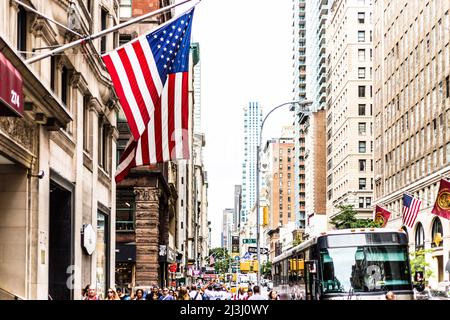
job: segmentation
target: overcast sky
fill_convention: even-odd
[[[192,32],[194,41],[200,43],[201,75],[201,84],[202,130],[205,134],[206,144],[204,151],[205,166],[208,173],[208,200],[209,204],[208,217],[212,224],[212,247],[220,246],[222,215],[223,209],[234,207],[234,185],[241,184],[241,166],[243,159],[243,108],[250,101],[258,101],[263,109],[263,116],[275,106],[292,100],[292,0],[202,0],[195,9]],[[287,106],[274,112],[266,122],[263,134],[264,139],[279,136],[283,125],[291,125],[294,119]],[[177,14],[182,12],[177,8]]]

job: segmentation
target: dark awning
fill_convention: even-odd
[[[23,116],[24,103],[23,90],[23,83],[21,74],[19,72],[5,56],[0,52],[0,116]]]
[[[117,244],[116,242],[116,262],[135,262],[136,260],[136,245],[134,244]]]

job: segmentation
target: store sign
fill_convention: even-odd
[[[159,245],[159,262],[175,263],[176,261],[177,256],[177,252],[173,249],[169,247],[166,245]]]
[[[83,245],[87,253],[90,255],[94,252],[96,245],[96,233],[94,229],[91,224],[88,224],[83,226]]]
[[[0,116],[22,116],[23,114],[24,107],[23,86],[23,82],[21,74],[18,71],[4,55],[0,51]]]

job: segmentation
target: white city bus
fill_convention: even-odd
[[[414,299],[408,252],[408,242],[406,233],[402,231],[374,228],[368,229],[350,229],[327,232],[308,240],[276,257],[272,263],[272,273],[274,288],[280,295],[281,299],[289,300],[304,299],[310,300],[333,299],[368,299],[385,299],[386,292],[393,291],[398,299],[410,300]]]

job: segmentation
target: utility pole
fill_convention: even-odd
[[[284,103],[274,108],[267,114],[262,122],[260,129],[257,150],[256,173],[256,213],[257,217],[256,221],[257,237],[257,265],[258,263],[257,270],[257,285],[260,286],[260,274],[261,276],[260,268],[261,270],[260,261],[260,216],[260,196],[259,192],[260,174],[260,155],[262,140],[262,133],[265,122],[270,114],[277,109],[283,106],[297,104],[306,106],[312,104],[312,101],[303,100],[301,101],[297,101]],[[298,111],[305,113],[309,112],[309,110],[306,109]]]

